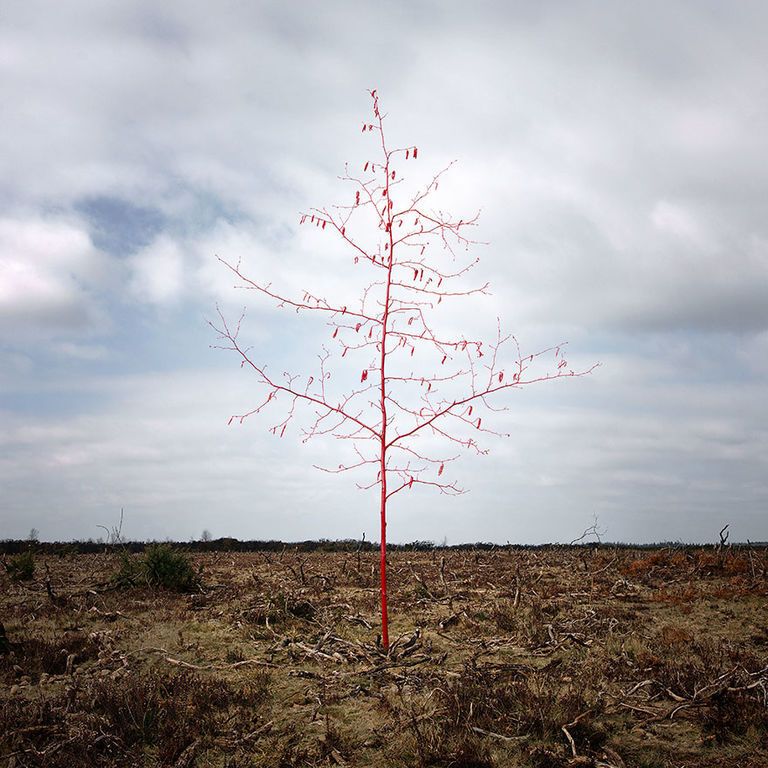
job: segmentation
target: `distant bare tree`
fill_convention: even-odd
[[[719,536],[720,542],[715,546],[716,551],[721,552],[726,548],[727,543],[730,533],[729,528],[731,524],[726,524],[719,532]]]
[[[571,546],[582,543],[592,537],[600,544],[602,541],[602,536],[605,535],[607,529],[600,527],[598,516],[595,514],[591,525],[584,530],[580,536],[570,541],[569,544]]]
[[[106,531],[107,536],[106,541],[108,546],[115,546],[121,544],[124,540],[122,534],[122,530],[124,518],[124,509],[121,507],[119,523],[111,528],[103,525],[98,525],[96,526]]]

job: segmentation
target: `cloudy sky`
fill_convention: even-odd
[[[467,455],[449,467],[467,493],[454,499],[417,489],[392,500],[390,540],[536,542],[572,540],[596,519],[609,541],[713,541],[726,522],[736,540],[768,540],[768,8],[764,2],[479,2],[388,2],[47,2],[0,0],[0,455],[0,537],[22,537],[34,526],[45,540],[96,537],[125,510],[124,534],[131,538],[197,538],[205,528],[218,537],[302,539],[378,536],[376,492],[356,490],[356,476],[319,473],[312,464],[336,461],[336,440],[300,441],[301,417],[279,438],[270,435],[277,411],[227,427],[229,416],[255,407],[263,393],[231,353],[213,349],[216,306],[234,320],[247,307],[242,333],[257,358],[277,370],[306,371],[329,334],[313,317],[292,316],[236,288],[216,253],[286,291],[350,291],[350,254],[298,224],[300,211],[349,198],[337,175],[369,158],[372,143],[359,129],[370,113],[369,87],[379,91],[392,145],[419,146],[419,161],[404,168],[417,180],[457,159],[442,185],[440,205],[461,217],[481,209],[477,275],[491,283],[492,296],[444,315],[449,327],[503,323],[528,351],[568,340],[569,363],[578,369],[602,363],[590,376],[550,382],[507,393],[494,426],[510,438],[484,437],[485,457]]]

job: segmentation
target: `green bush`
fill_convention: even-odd
[[[28,550],[11,558],[10,561],[6,564],[6,568],[11,579],[15,581],[28,581],[33,578],[35,570],[35,563],[34,556],[31,550]]]
[[[142,559],[133,557],[127,549],[120,552],[120,566],[118,570],[112,577],[113,581],[120,587],[126,588],[135,586],[143,581],[142,570]]]
[[[125,550],[121,555],[121,565],[113,579],[121,586],[126,587],[144,584],[154,587],[160,587],[182,592],[194,591],[200,584],[200,573],[195,571],[187,555],[165,544],[150,545],[138,559]]]
[[[180,591],[191,591],[199,585],[199,574],[194,570],[188,557],[185,553],[178,551],[167,545],[160,544],[151,546],[145,551],[143,565],[144,573],[147,583],[152,586],[159,586]]]

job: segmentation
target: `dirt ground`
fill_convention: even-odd
[[[764,549],[630,549],[588,546],[531,550],[508,548],[393,553],[389,558],[392,649],[387,656],[378,644],[378,563],[374,552],[189,553],[202,585],[189,594],[140,586],[117,589],[112,579],[122,563],[120,553],[37,555],[33,580],[19,582],[0,574],[0,617],[8,643],[0,649],[0,768],[106,766],[371,766],[386,767],[596,766],[620,768],[768,767],[768,552]]]

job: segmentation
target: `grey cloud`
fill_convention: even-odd
[[[768,318],[768,59],[764,38],[768,12],[764,3],[490,2],[468,7],[458,2],[305,5],[226,2],[81,2],[66,4],[6,3],[0,39],[0,68],[8,105],[0,131],[0,200],[34,220],[70,212],[98,249],[130,259],[61,262],[43,275],[69,298],[56,305],[55,291],[28,296],[2,319],[12,338],[35,316],[45,328],[79,322],[92,331],[93,308],[110,311],[153,328],[159,346],[176,347],[154,306],[136,312],[136,304],[153,301],[163,312],[192,312],[225,298],[231,281],[216,269],[213,253],[246,258],[276,279],[305,284],[322,261],[324,285],[347,289],[344,262],[295,230],[298,211],[345,199],[334,176],[371,150],[358,128],[369,107],[365,89],[378,86],[388,115],[391,141],[423,148],[415,177],[458,157],[460,163],[445,185],[445,209],[483,212],[478,238],[488,241],[478,273],[495,287],[487,310],[520,333],[524,346],[570,337],[578,360],[606,362],[587,382],[513,400],[525,417],[513,424],[517,437],[466,473],[473,492],[448,506],[415,494],[394,515],[402,538],[572,539],[598,511],[615,537],[704,538],[733,499],[746,536],[764,538],[766,426],[759,407],[765,385]],[[298,525],[310,535],[348,535],[375,528],[365,498],[318,477],[300,448],[267,444],[252,425],[201,470],[219,436],[218,415],[235,396],[224,372],[217,380],[134,382],[143,399],[119,398],[58,426],[73,430],[16,447],[46,478],[39,488],[9,447],[4,460],[3,490],[12,489],[14,515],[29,527],[24,509],[43,510],[50,499],[65,499],[71,521],[80,502],[91,523],[131,499],[143,509],[137,531],[173,535],[173,520],[152,520],[153,507],[180,517],[194,507],[194,532],[210,524],[206,509],[220,507],[234,530],[257,536],[248,503],[255,493],[286,513],[269,534],[288,536]],[[38,358],[13,353],[0,373],[5,386],[47,375]],[[273,311],[253,311],[255,341],[269,354],[281,336]],[[299,508],[316,491],[327,519],[313,522]],[[167,414],[166,388],[185,391],[187,411]],[[72,360],[99,355],[80,341],[57,351]],[[163,463],[145,446],[151,434],[163,448]],[[296,366],[299,348],[280,350]],[[279,481],[266,477],[280,463]],[[460,308],[449,322],[463,322]]]

